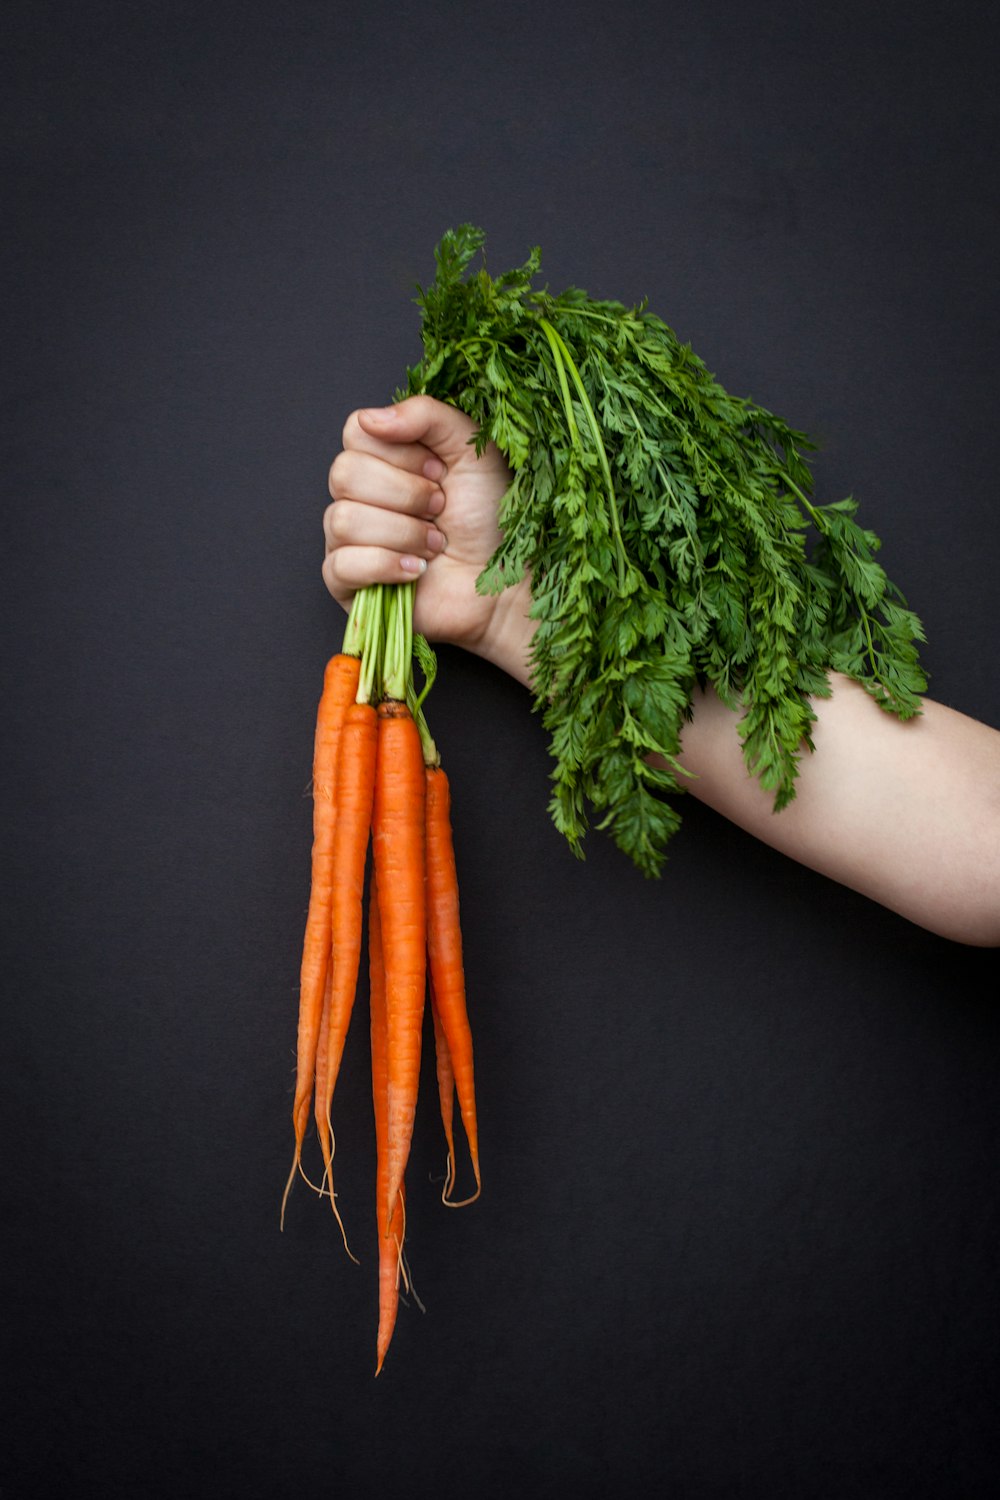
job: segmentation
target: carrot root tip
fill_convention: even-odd
[[[407,1283],[406,1290],[422,1314],[426,1315],[426,1307],[422,1302],[413,1284],[412,1273],[406,1264]]]
[[[460,1208],[473,1203],[478,1199],[481,1193],[481,1184],[477,1183],[476,1191],[462,1200],[455,1200],[451,1198],[443,1198],[442,1200],[447,1207],[452,1208]]]
[[[283,1232],[286,1207],[291,1189],[297,1170],[300,1170],[300,1154],[297,1148],[294,1156],[292,1166],[284,1190],[281,1201],[280,1210],[279,1231]]]
[[[350,1249],[344,1224],[336,1204],[336,1195],[333,1189],[332,1178],[329,1190],[329,1196],[333,1213],[340,1229],[345,1250],[348,1256],[356,1265],[360,1265],[360,1262]]]
[[[309,1177],[300,1161],[298,1165],[298,1171],[299,1175],[309,1188],[319,1196],[323,1196],[324,1189],[322,1185],[318,1185]]]

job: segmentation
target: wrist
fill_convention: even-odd
[[[531,644],[538,622],[530,618],[529,613],[532,604],[529,579],[525,577],[517,584],[503,591],[496,599],[496,605],[488,627],[477,641],[468,646],[474,653],[502,670],[526,687],[530,688],[532,671],[530,658]]]

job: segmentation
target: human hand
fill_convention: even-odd
[[[333,501],[325,513],[326,556],[322,574],[331,594],[347,609],[356,590],[373,583],[416,582],[413,625],[430,640],[459,645],[491,661],[528,684],[528,649],[534,626],[528,618],[531,592],[527,578],[498,595],[479,596],[474,582],[501,540],[496,511],[510,478],[504,459],[492,443],[479,458],[471,442],[476,426],[463,412],[428,396],[415,396],[390,407],[361,409],[351,414],[344,428],[343,447],[330,469],[329,488]]]

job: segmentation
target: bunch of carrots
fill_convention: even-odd
[[[369,587],[355,595],[341,651],[328,664],[317,716],[313,768],[314,829],[310,897],[302,957],[293,1120],[295,1152],[282,1203],[282,1217],[296,1171],[306,1179],[301,1157],[312,1106],[324,1170],[318,1193],[329,1197],[348,1255],[352,1255],[334,1193],[332,1102],[355,998],[361,957],[368,842],[373,854],[368,890],[368,936],[372,1080],[377,1156],[376,1201],[379,1278],[376,1376],[380,1372],[395,1326],[401,1281],[409,1286],[405,1257],[405,1173],[414,1127],[426,989],[430,990],[440,1104],[449,1157],[442,1200],[453,1208],[479,1197],[480,1175],[471,1036],[467,1014],[448,780],[425,722],[423,703],[434,677],[434,654],[412,627],[413,584]],[[471,1197],[455,1200],[454,1098],[456,1091],[477,1187]],[[426,678],[418,697],[412,674],[415,654]]]

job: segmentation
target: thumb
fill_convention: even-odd
[[[416,395],[388,407],[364,409],[358,412],[358,421],[364,432],[385,442],[420,443],[434,452],[451,470],[461,458],[475,458],[475,452],[472,444],[477,428],[471,418],[456,408],[427,395]]]

